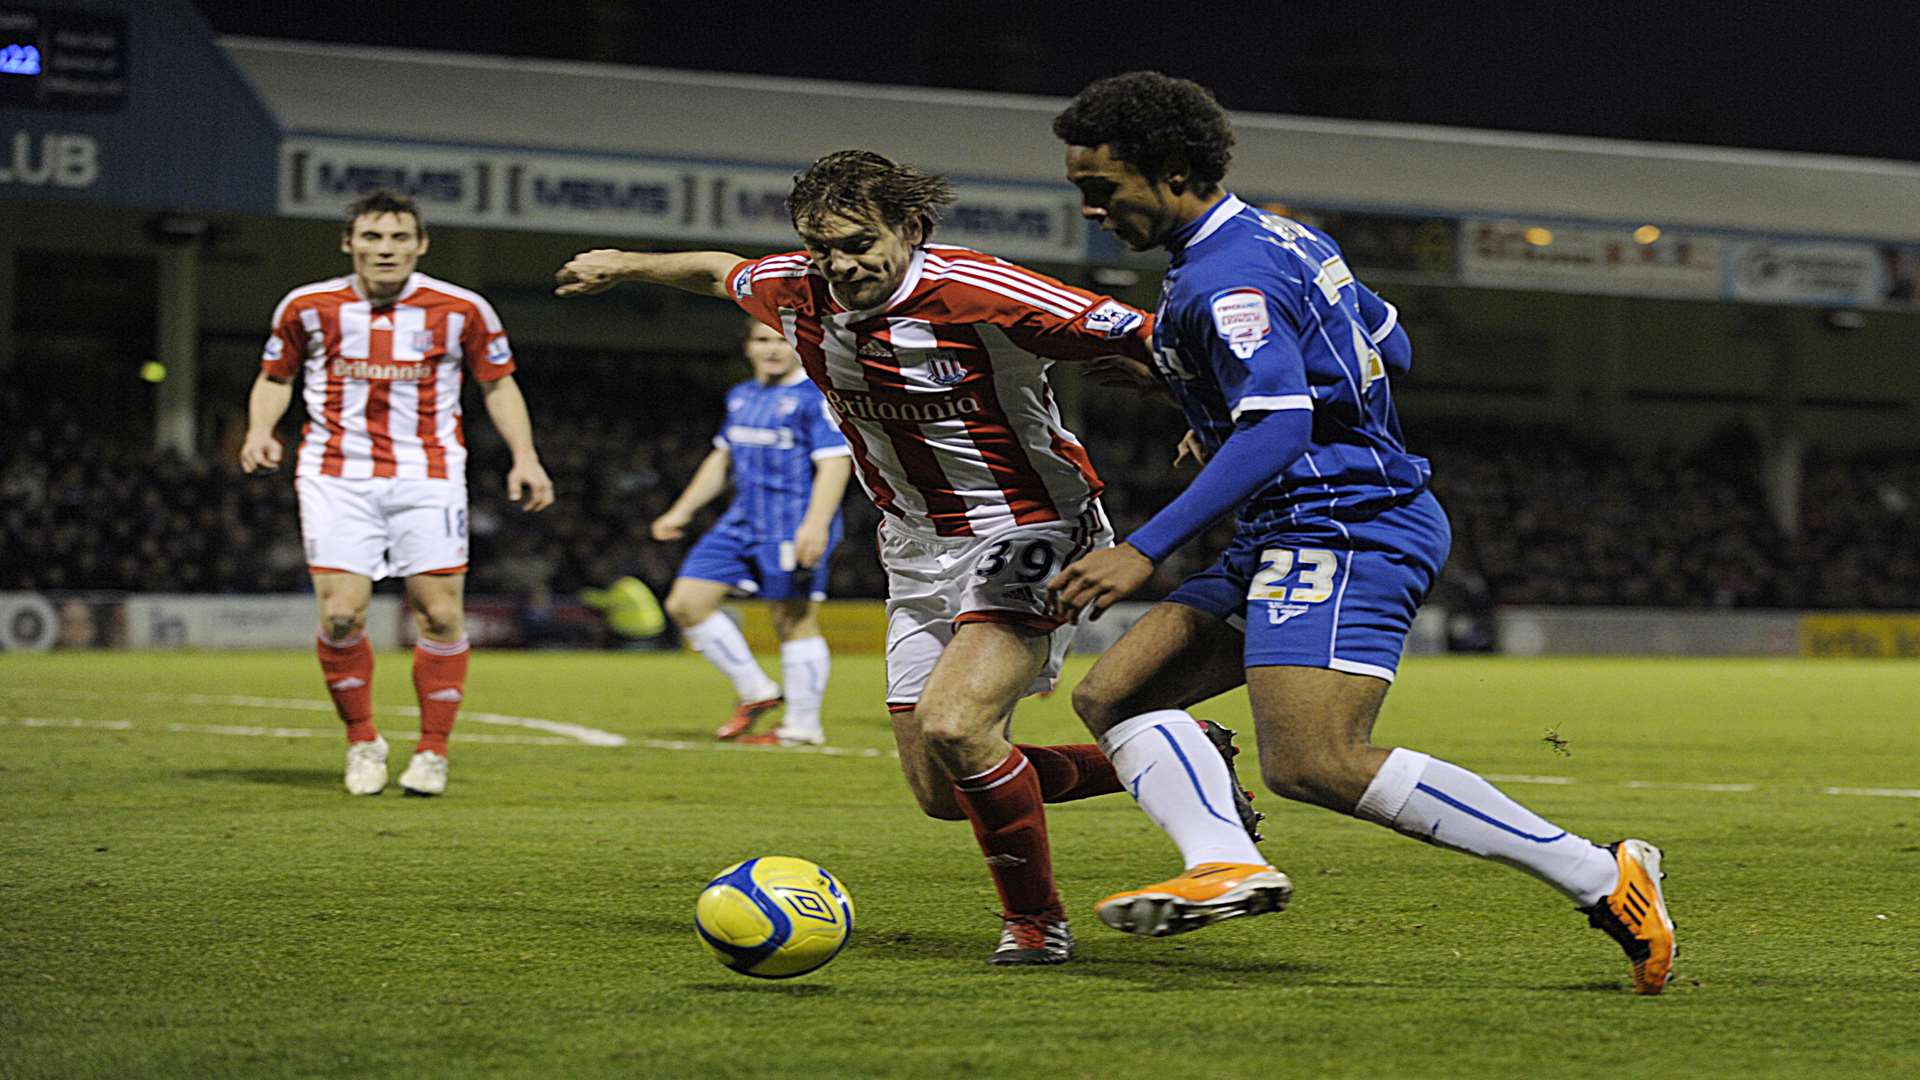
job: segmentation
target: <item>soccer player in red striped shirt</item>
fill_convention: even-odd
[[[1012,710],[1022,695],[1052,689],[1073,628],[1049,606],[1044,584],[1058,568],[1112,539],[1098,501],[1101,485],[1085,450],[1061,421],[1045,372],[1052,362],[1122,355],[1146,362],[1148,318],[1135,309],[979,252],[928,242],[940,212],[954,197],[947,181],[864,151],[845,151],[823,158],[797,177],[788,205],[805,250],[751,260],[719,251],[655,254],[600,250],[578,255],[557,274],[562,297],[596,292],[624,281],[669,285],[731,301],[786,336],[833,411],[854,457],[856,475],[882,514],[881,556],[889,578],[886,698],[907,779],[923,811],[937,819],[970,820],[1003,903],[1003,929],[990,963],[1058,964],[1071,956],[1072,938],[1053,878],[1043,805],[1123,790],[1098,746],[1015,746],[1006,736]]]
[[[481,295],[415,271],[430,242],[414,201],[382,190],[350,206],[340,248],[352,258],[353,274],[295,288],[277,307],[249,402],[249,425],[239,458],[246,473],[276,470],[284,457],[274,429],[290,405],[295,374],[304,374],[305,425],[295,468],[303,540],[321,616],[317,647],[321,668],[348,737],[345,785],[350,794],[375,795],[387,785],[387,745],[371,719],[372,652],[364,631],[374,580],[402,576],[419,633],[412,670],[421,714],[421,742],[399,782],[410,795],[440,795],[447,784],[447,741],[463,696],[469,653],[462,609],[467,556],[467,502],[460,402],[463,368],[481,384],[486,409],[514,458],[507,480],[507,496],[533,512],[552,504],[554,490],[535,450],[526,404],[512,376],[515,360],[499,318]]]

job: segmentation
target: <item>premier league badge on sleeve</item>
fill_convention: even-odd
[[[1211,314],[1217,333],[1229,346],[1236,357],[1242,360],[1249,359],[1265,342],[1272,329],[1264,295],[1259,289],[1244,287],[1218,293],[1211,299]]]
[[[1118,340],[1133,332],[1142,322],[1142,313],[1110,300],[1103,302],[1087,312],[1083,318],[1087,329],[1101,333],[1106,340]]]

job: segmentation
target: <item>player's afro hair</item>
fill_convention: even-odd
[[[389,213],[413,216],[419,232],[425,233],[426,226],[415,199],[388,189],[375,189],[349,205],[347,209],[343,228],[350,231],[360,217],[370,215],[377,216]]]
[[[1069,145],[1091,147],[1109,145],[1114,156],[1134,167],[1151,180],[1160,180],[1173,162],[1183,160],[1202,193],[1220,182],[1227,170],[1234,138],[1227,115],[1208,90],[1193,81],[1175,78],[1153,71],[1135,71],[1098,80],[1085,87],[1053,121],[1054,134]]]
[[[818,159],[805,171],[795,175],[787,206],[795,226],[834,214],[860,215],[875,211],[888,226],[899,229],[912,219],[921,222],[923,241],[930,236],[944,209],[954,201],[953,185],[943,177],[931,174],[868,151],[842,150]]]

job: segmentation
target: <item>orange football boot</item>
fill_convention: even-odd
[[[1195,930],[1228,918],[1282,911],[1290,900],[1292,884],[1285,874],[1268,865],[1210,862],[1194,865],[1175,878],[1134,890],[1114,894],[1096,903],[1095,912],[1108,926],[1124,932],[1153,936],[1167,936]]]
[[[1601,902],[1581,911],[1588,916],[1589,924],[1608,933],[1620,945],[1630,961],[1635,991],[1643,995],[1659,995],[1669,980],[1677,951],[1674,924],[1669,916],[1662,891],[1661,850],[1639,839],[1626,839],[1609,846],[1618,861],[1619,881],[1612,893]]]
[[[737,705],[730,719],[715,730],[714,737],[718,740],[726,741],[735,739],[748,732],[761,717],[784,703],[784,698],[779,696],[761,701],[741,703]]]
[[[799,747],[815,747],[824,745],[824,735],[798,736],[786,733],[784,729],[777,729],[771,732],[744,735],[735,740],[739,745],[772,746],[788,748]]]

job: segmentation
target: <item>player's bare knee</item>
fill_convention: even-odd
[[[921,716],[921,732],[923,741],[937,758],[945,758],[954,749],[964,745],[977,735],[979,727],[962,714],[955,712],[930,712],[923,710]]]
[[[1088,729],[1096,734],[1105,733],[1125,718],[1123,703],[1117,699],[1102,686],[1090,679],[1084,679],[1072,691],[1071,700],[1074,711]]]
[[[813,617],[810,602],[803,601],[799,603],[775,602],[769,608],[770,621],[776,636],[782,642],[802,639],[819,635],[817,623]]]
[[[416,599],[413,606],[417,630],[423,635],[437,640],[450,641],[457,639],[464,631],[464,613],[462,599],[455,597],[436,597],[427,599]]]
[[[1094,736],[1101,736],[1129,717],[1136,717],[1145,711],[1138,701],[1128,700],[1113,688],[1090,678],[1084,678],[1073,690],[1073,712]]]
[[[910,783],[915,799],[924,815],[937,820],[957,821],[966,819],[952,794],[951,781],[942,773],[937,775],[914,778]]]
[[[1296,767],[1294,763],[1263,760],[1261,766],[1261,778],[1265,787],[1274,794],[1287,799],[1301,801],[1312,801],[1306,797],[1310,789],[1309,778],[1305,770]]]
[[[329,607],[323,609],[321,620],[323,628],[329,637],[337,641],[351,637],[360,632],[365,624],[367,616],[365,609],[337,608]]]
[[[1319,753],[1283,753],[1262,754],[1261,767],[1262,781],[1269,790],[1283,798],[1338,810],[1349,810],[1354,800],[1349,790],[1353,782],[1343,755]]]
[[[670,593],[663,606],[668,616],[676,626],[684,630],[697,625],[705,619],[708,613],[705,609],[705,605],[691,602],[687,598]]]

